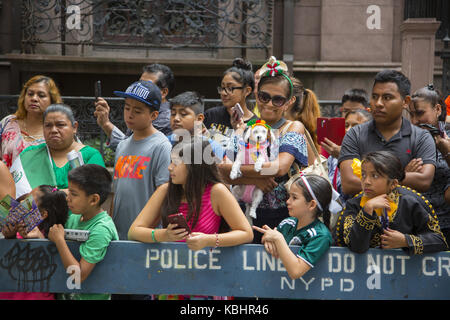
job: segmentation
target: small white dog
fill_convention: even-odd
[[[262,165],[268,160],[267,150],[270,144],[269,137],[273,141],[274,137],[270,127],[266,124],[264,120],[253,120],[248,122],[247,126],[248,126],[244,134],[243,141],[240,142],[240,147],[230,173],[230,178],[234,180],[242,176],[240,168],[241,164],[254,164],[254,170],[259,173],[262,169]],[[256,210],[263,198],[263,191],[258,188],[254,185],[237,185],[232,188],[232,194],[239,200],[246,202],[246,216],[256,219]]]

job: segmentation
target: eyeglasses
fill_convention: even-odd
[[[264,103],[268,103],[272,100],[272,104],[277,107],[282,107],[288,100],[286,97],[277,95],[273,96],[271,96],[267,93],[263,91],[259,91],[257,95],[259,100]]]
[[[217,90],[219,94],[223,94],[222,93],[224,90],[226,94],[232,94],[234,90],[238,89],[242,89],[245,87],[219,87],[221,86],[217,87]]]

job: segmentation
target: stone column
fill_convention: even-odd
[[[434,18],[411,18],[406,20],[401,24],[400,28],[402,35],[402,72],[411,80],[411,93],[420,88],[428,84],[433,82],[433,78],[435,57],[435,34],[441,23]]]

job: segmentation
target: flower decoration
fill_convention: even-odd
[[[283,74],[287,74],[288,70],[288,68],[286,64],[282,61],[277,60],[274,56],[271,56],[269,60],[266,64],[264,64],[260,70],[260,76],[274,76]]]
[[[354,174],[359,178],[361,179],[362,175],[361,174],[361,161],[359,159],[355,158],[354,158],[352,163],[351,166],[353,170],[353,174]]]

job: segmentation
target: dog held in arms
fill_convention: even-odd
[[[269,125],[266,124],[264,120],[252,120],[247,123],[247,128],[243,135],[243,139],[239,142],[239,149],[235,161],[232,166],[230,177],[233,180],[238,178],[243,175],[240,169],[242,164],[254,164],[254,169],[256,172],[260,172],[264,163],[269,160],[267,152],[271,142],[268,140],[274,141],[274,135]],[[263,198],[263,191],[258,188],[254,185],[237,185],[232,188],[232,193],[236,199],[241,200],[246,203],[246,216],[256,219],[256,210]]]

